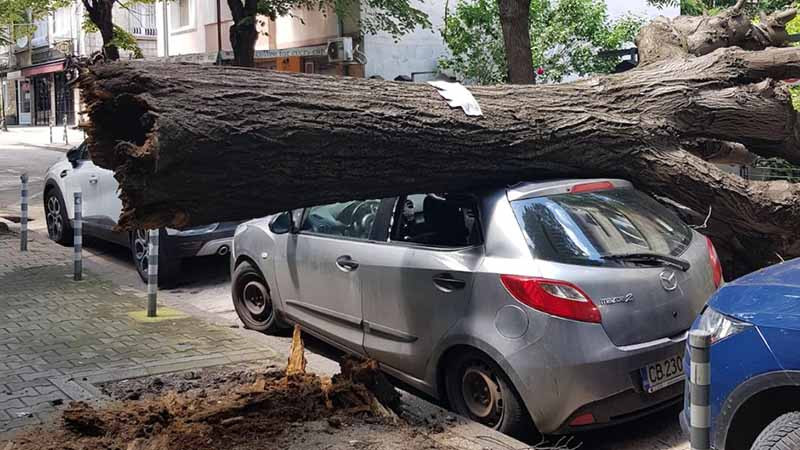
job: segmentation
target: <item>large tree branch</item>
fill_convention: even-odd
[[[208,66],[126,63],[91,66],[80,79],[92,124],[88,132],[94,162],[116,171],[126,208],[120,222],[125,227],[185,226],[225,220],[245,219],[287,209],[359,197],[381,197],[407,192],[453,191],[488,183],[553,176],[614,176],[628,178],[643,190],[669,197],[704,214],[710,205],[715,213],[710,232],[719,237],[736,237],[736,249],[762,239],[760,262],[775,254],[798,256],[799,188],[783,183],[752,183],[719,170],[679,148],[682,142],[709,139],[743,143],[764,152],[782,142],[785,155],[797,155],[793,116],[786,111],[788,100],[772,80],[754,84],[745,76],[750,53],[738,51],[733,59],[724,49],[705,56],[659,64],[621,74],[563,85],[475,87],[470,89],[483,109],[484,117],[468,117],[459,109],[451,109],[431,86]],[[709,69],[697,74],[697,66]]]

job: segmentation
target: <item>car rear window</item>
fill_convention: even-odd
[[[632,188],[618,188],[609,190],[570,194],[562,194],[517,200],[510,203],[535,257],[546,260],[568,263],[592,265],[617,265],[620,263],[603,259],[604,256],[646,252],[677,256],[684,252],[691,241],[692,233],[688,226],[673,212],[650,197]]]

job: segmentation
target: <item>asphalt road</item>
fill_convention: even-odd
[[[20,175],[28,172],[31,202],[37,201],[41,202],[41,197],[45,172],[49,166],[64,156],[64,152],[58,149],[51,149],[35,146],[10,144],[0,142],[0,215],[19,215],[19,209],[14,207],[20,202]]]
[[[184,264],[180,282],[176,288],[159,292],[159,301],[178,308],[216,323],[231,326],[241,326],[230,299],[230,280],[227,258],[205,257],[192,259]],[[9,138],[0,131],[0,216],[18,214],[19,190],[19,175],[26,171],[30,179],[32,229],[46,233],[41,200],[43,174],[49,165],[63,156],[63,150],[47,148],[35,143],[31,145],[8,142]],[[636,450],[640,449],[681,450],[689,448],[688,442],[681,434],[677,419],[678,410],[673,409],[627,424],[574,437],[568,441],[560,441],[561,448],[575,448],[579,443],[581,449],[610,450]],[[124,290],[131,290],[138,293],[144,303],[146,296],[146,287],[135,272],[128,249],[87,238],[84,245],[84,258],[89,260],[93,271],[99,272]],[[332,373],[337,370],[336,364],[330,357],[335,352],[327,346],[312,341],[309,346],[309,367],[319,373]],[[287,336],[270,337],[270,346],[278,347],[290,345]],[[549,445],[558,444],[558,438],[550,438]]]

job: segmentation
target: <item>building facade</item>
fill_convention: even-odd
[[[417,29],[397,39],[385,32],[374,34],[362,33],[358,25],[361,14],[369,14],[365,6],[342,19],[333,13],[325,14],[318,11],[294,10],[290,16],[280,17],[273,21],[262,17],[258,26],[261,35],[256,44],[256,65],[260,67],[300,72],[349,75],[370,77],[377,76],[387,79],[405,76],[417,81],[433,78],[437,74],[438,60],[447,53],[447,48],[440,34],[448,5],[447,0],[412,1],[413,5],[428,14],[432,27],[428,29]],[[211,63],[215,61],[218,52],[222,52],[224,59],[232,59],[230,40],[228,33],[232,20],[226,1],[208,0],[173,0],[157,3],[158,55],[180,60]],[[613,20],[628,15],[651,19],[661,14],[672,18],[680,13],[677,6],[657,9],[644,0],[606,0],[609,18]],[[351,37],[358,57],[348,64],[329,64],[324,52],[314,50],[339,37]]]
[[[256,66],[286,71],[357,76],[379,76],[386,79],[393,79],[399,75],[412,76],[435,73],[438,59],[447,52],[438,30],[443,24],[446,0],[433,0],[426,2],[414,2],[415,6],[427,13],[432,24],[431,29],[418,29],[397,40],[387,33],[369,34],[362,33],[358,24],[361,11],[355,11],[346,17],[339,18],[336,14],[309,10],[294,10],[290,16],[279,17],[273,21],[263,16],[257,23],[260,35],[256,45]],[[232,17],[226,1],[219,2],[219,14],[217,0],[178,0],[157,3],[156,10],[158,29],[158,56],[187,61],[215,62],[217,52],[222,51],[225,59],[233,58],[229,35]],[[324,49],[328,42],[343,37],[352,38],[356,58],[347,63],[330,63]]]
[[[0,92],[7,124],[43,126],[52,125],[77,124],[80,101],[77,90],[67,84],[67,77],[64,69],[65,55],[70,53],[82,56],[87,56],[102,49],[102,39],[98,33],[87,33],[81,28],[85,11],[80,1],[75,1],[69,6],[64,7],[34,22],[36,30],[31,37],[22,37],[10,46],[0,48],[0,62],[5,62],[0,68]],[[113,13],[115,24],[134,35],[144,57],[157,57],[155,11],[154,5],[135,4],[126,9],[116,5]],[[132,57],[131,52],[121,51],[121,57]]]

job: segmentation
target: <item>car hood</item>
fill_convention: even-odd
[[[726,285],[715,294],[709,302],[710,306],[724,314],[762,327],[776,327],[800,330],[800,258],[763,269],[736,280]]]
[[[72,167],[71,163],[70,163],[65,155],[51,165],[47,170],[47,172],[59,172],[64,169],[68,169]]]

